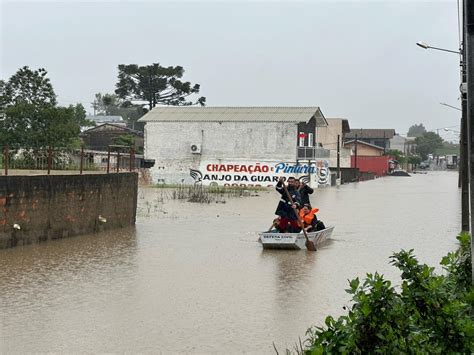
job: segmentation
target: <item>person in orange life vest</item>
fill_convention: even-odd
[[[308,204],[304,204],[299,213],[300,218],[303,222],[305,230],[308,232],[313,230],[314,231],[316,230],[316,226],[318,222],[318,220],[316,216],[316,213],[320,210],[317,208],[313,208]]]

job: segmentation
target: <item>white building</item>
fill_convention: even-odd
[[[397,134],[395,134],[390,140],[390,149],[394,150],[398,150],[404,154],[407,155],[411,155],[416,154],[416,145],[415,141],[417,139],[414,137],[404,137]]]
[[[318,107],[167,107],[155,107],[138,121],[145,122],[145,159],[155,159],[155,164],[151,171],[153,181],[165,184],[202,182],[204,184],[216,183],[220,185],[272,185],[282,175],[310,175],[313,185],[317,179],[322,183],[328,183],[328,172],[323,169],[328,167],[328,162],[322,151],[317,147],[319,127],[327,127],[327,121]]]

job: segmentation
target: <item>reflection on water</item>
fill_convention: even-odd
[[[44,244],[0,251],[0,352],[126,352],[273,353],[272,341],[281,349],[294,344],[310,325],[320,323],[327,314],[340,314],[349,297],[344,291],[348,279],[377,270],[398,283],[398,272],[387,263],[390,254],[403,248],[414,248],[421,261],[437,265],[441,257],[455,247],[455,235],[460,224],[460,198],[456,173],[442,172],[403,178],[388,178],[316,191],[313,201],[325,223],[336,225],[333,239],[317,252],[265,250],[256,242],[256,232],[269,227],[279,196],[275,191],[261,192],[259,197],[235,198],[224,204],[196,205],[170,200],[158,189],[140,190],[139,201],[142,213],[135,228],[50,242]]]

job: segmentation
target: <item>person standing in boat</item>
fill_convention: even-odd
[[[288,184],[287,189],[294,203],[293,206],[291,203],[285,191],[284,186],[284,178],[281,176],[276,186],[276,190],[281,194],[281,198],[276,210],[275,214],[280,216],[280,220],[279,229],[281,233],[288,232],[294,233],[295,232],[299,232],[300,228],[298,222],[298,217],[295,213],[294,209],[301,207],[301,200],[300,195],[296,187],[296,180],[293,176],[288,178]]]
[[[304,182],[300,182],[300,180],[296,180],[296,187],[298,190],[300,194],[301,199],[301,203],[302,205],[306,204],[311,205],[309,197],[310,194],[313,194],[314,190],[305,183]]]

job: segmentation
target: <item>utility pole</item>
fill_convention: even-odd
[[[340,179],[340,135],[337,135],[337,178]]]
[[[464,18],[465,20],[463,25],[464,29],[465,42],[463,47],[465,48],[465,56],[463,61],[466,71],[467,93],[467,115],[468,137],[469,167],[470,205],[470,211],[473,211],[474,203],[474,191],[473,187],[474,179],[474,155],[473,153],[474,143],[474,70],[474,4],[472,1],[464,0]],[[472,275],[474,283],[474,238],[471,237],[471,253]],[[470,222],[470,230],[473,231],[474,219],[474,213],[471,213]]]
[[[386,133],[384,129],[383,135],[384,143],[384,148],[383,146],[384,150],[384,156],[386,152]]]
[[[355,163],[354,163],[356,170],[357,168],[357,155],[358,137],[356,133],[355,138]],[[359,174],[357,172],[357,178],[359,178]]]
[[[467,96],[466,92],[463,88],[467,78],[466,71],[466,31],[463,30],[461,54],[461,107],[462,114],[461,119],[461,123],[460,136],[461,140],[460,149],[460,164],[459,171],[460,169],[461,201],[461,215],[462,213],[461,223],[462,231],[467,231],[468,233],[470,229],[469,212],[469,165],[468,142],[468,131],[467,108]],[[465,17],[465,11],[463,11],[463,24],[466,22]]]

